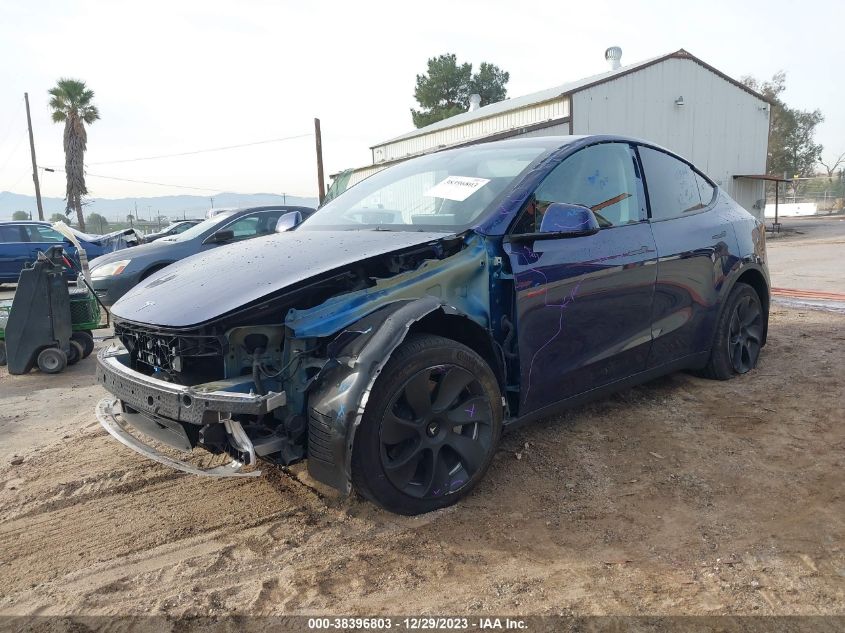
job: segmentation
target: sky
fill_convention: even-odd
[[[508,96],[517,96],[605,71],[604,49],[615,44],[623,49],[622,66],[683,48],[736,79],[749,74],[765,80],[781,69],[787,73],[786,103],[795,108],[821,109],[827,120],[816,131],[828,159],[845,151],[845,82],[842,77],[845,2],[818,0],[802,15],[794,3],[779,0],[740,2],[613,2],[593,0],[587,3],[471,1],[381,2],[192,1],[100,1],[0,0],[0,191],[33,194],[23,95],[28,91],[39,166],[63,167],[62,125],[51,123],[47,92],[61,76],[82,79],[92,88],[102,117],[89,128],[86,161],[89,193],[96,198],[188,194],[209,195],[219,191],[317,196],[317,181],[313,118],[320,117],[326,174],[371,163],[370,146],[411,130],[415,75],[425,71],[427,58],[453,51],[460,61],[494,63],[509,72]],[[64,173],[40,171],[43,196],[64,197]],[[247,147],[144,161],[114,162],[250,143]]]

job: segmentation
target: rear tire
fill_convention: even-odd
[[[5,341],[0,341],[0,366],[6,366],[7,362],[7,354]]]
[[[469,493],[484,474],[491,461],[501,434],[503,412],[497,379],[488,364],[473,350],[453,340],[431,335],[411,335],[393,354],[375,383],[355,439],[352,460],[352,480],[357,492],[392,512],[407,515],[416,515],[452,505]]]
[[[82,358],[86,358],[93,352],[95,345],[93,335],[88,331],[74,331],[71,336],[71,340],[77,342],[83,349]]]
[[[69,340],[69,350],[67,354],[67,365],[70,366],[74,365],[80,361],[83,357],[83,347],[79,343],[74,340]]]
[[[728,297],[725,307],[718,320],[710,357],[707,364],[699,373],[703,377],[719,380],[728,380],[736,374],[744,374],[756,367],[763,340],[764,314],[759,297],[753,288],[745,283],[739,282],[734,287]]]
[[[48,374],[54,374],[59,373],[65,369],[67,365],[67,356],[63,350],[56,348],[46,348],[39,353],[37,360],[37,365],[42,372]]]

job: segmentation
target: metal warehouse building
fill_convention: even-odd
[[[741,176],[765,173],[769,128],[770,104],[764,97],[682,49],[676,52],[626,66],[620,66],[621,49],[613,46],[605,52],[612,69],[607,72],[531,94],[480,107],[372,146],[372,165],[344,172],[336,176],[334,187],[342,190],[397,162],[432,151],[512,137],[576,134],[617,134],[641,138],[662,145],[692,161],[749,211],[761,218],[765,204],[764,181]]]

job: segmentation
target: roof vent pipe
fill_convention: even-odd
[[[481,99],[480,95],[476,94],[471,94],[469,97],[469,111],[473,111],[477,110],[481,107],[480,103]]]
[[[613,46],[606,49],[605,54],[605,58],[609,63],[612,70],[616,70],[621,67],[621,63],[622,49],[617,46]]]

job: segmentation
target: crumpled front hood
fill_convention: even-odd
[[[426,232],[346,231],[303,231],[299,230],[245,241],[217,248],[175,263],[155,274],[131,290],[112,307],[112,314],[121,319],[165,327],[186,327],[203,323],[273,294],[305,279],[343,268],[368,258],[441,239],[447,234]]]

